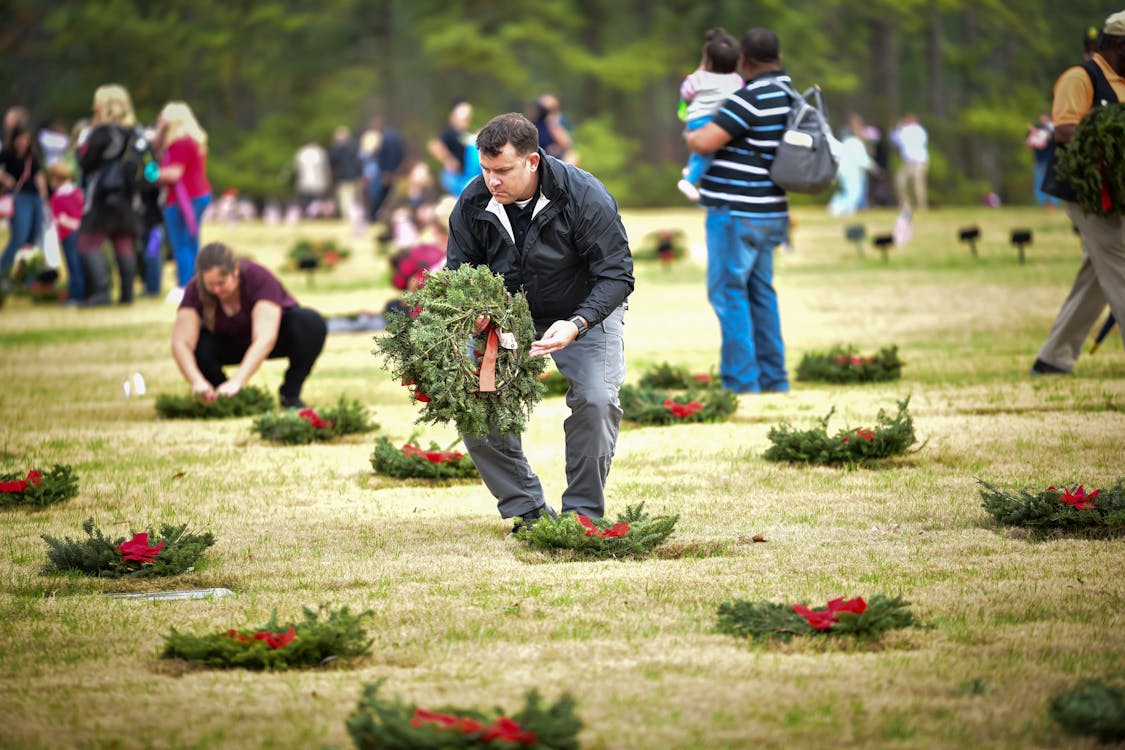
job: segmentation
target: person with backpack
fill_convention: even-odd
[[[136,139],[140,137],[130,95],[122,85],[108,83],[95,90],[91,129],[78,151],[79,166],[86,179],[86,200],[78,233],[78,250],[85,271],[87,296],[83,306],[111,305],[110,272],[101,248],[108,241],[112,244],[120,280],[119,302],[124,305],[133,303],[137,272],[135,244],[139,229],[135,207],[136,179],[129,161]]]
[[[771,178],[771,166],[791,108],[791,80],[781,66],[780,43],[775,33],[765,28],[750,28],[741,38],[738,69],[747,84],[722,104],[710,123],[684,134],[687,147],[695,153],[716,155],[700,184],[700,202],[707,210],[706,225],[708,298],[718,317],[721,331],[720,373],[723,386],[737,393],[782,392],[789,390],[777,297],[773,284],[773,250],[788,240],[789,217],[786,191]]]
[[[200,229],[203,213],[211,201],[211,186],[207,178],[207,134],[195,117],[189,105],[181,101],[173,101],[166,104],[158,118],[156,128],[156,139],[163,151],[158,181],[165,186],[164,225],[176,265],[177,285],[168,296],[169,301],[178,304],[183,297],[183,290],[195,272],[195,261],[200,247]]]
[[[1125,102],[1125,10],[1107,17],[1096,53],[1088,60],[1063,72],[1055,84],[1051,116],[1054,127],[1053,152],[1044,174],[1043,192],[1061,199],[1082,240],[1082,261],[1071,289],[1059,312],[1046,341],[1039,351],[1031,369],[1031,375],[1070,374],[1087,336],[1098,320],[1107,302],[1117,322],[1125,321],[1125,209],[1118,207],[1112,215],[1102,216],[1086,213],[1078,203],[1074,189],[1059,178],[1055,169],[1058,152],[1074,140],[1082,118],[1096,107]]]

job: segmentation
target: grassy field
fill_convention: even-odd
[[[1028,370],[1074,277],[1081,251],[1064,215],[1033,209],[939,209],[916,218],[915,239],[883,261],[868,243],[864,259],[844,239],[844,222],[813,208],[796,211],[795,252],[777,255],[776,278],[791,372],[804,352],[850,342],[866,353],[896,343],[906,366],[900,382],[850,387],[795,383],[791,393],[741,397],[738,413],[725,424],[623,428],[608,491],[610,515],[642,500],[650,512],[681,514],[670,553],[642,561],[554,562],[511,541],[488,492],[475,481],[436,486],[375,477],[370,466],[373,435],[313,446],[277,447],[252,435],[249,418],[218,422],[157,421],[152,394],[187,391],[168,351],[173,309],[161,300],[87,311],[10,300],[0,312],[0,472],[68,462],[81,477],[78,498],[44,510],[0,508],[0,746],[6,748],[307,748],[351,746],[344,724],[364,684],[385,676],[384,694],[423,704],[518,708],[527,689],[575,695],[585,748],[904,747],[1095,747],[1065,734],[1045,714],[1050,695],[1082,678],[1125,674],[1125,550],[1122,540],[1032,539],[996,527],[980,507],[976,478],[1008,488],[1080,483],[1101,488],[1125,473],[1125,354],[1116,330],[1096,354],[1081,357],[1073,377],[1029,378]],[[373,610],[371,656],[345,667],[283,673],[197,670],[156,658],[170,628],[203,633],[300,615],[302,606],[323,604]],[[678,209],[625,216],[634,243],[656,228],[685,229],[695,258],[668,268],[640,261],[626,326],[630,382],[661,361],[706,371],[717,366],[718,328],[704,291],[702,213]],[[903,595],[927,628],[893,631],[878,644],[858,647],[798,639],[787,645],[754,645],[714,632],[717,605],[729,598],[811,603],[878,592]],[[88,516],[113,536],[160,523],[186,523],[219,539],[196,571],[171,580],[125,582],[40,575],[47,548],[39,535],[76,536]],[[277,269],[297,237],[330,237],[352,245],[353,258],[310,283],[297,273],[282,276],[297,298],[329,315],[381,308],[390,294],[384,261],[340,224],[290,228],[210,225],[204,232]],[[833,427],[865,425],[908,393],[922,450],[876,468],[851,470],[780,465],[763,460],[769,427],[783,420],[809,427],[835,406]],[[305,401],[329,407],[343,394],[370,407],[383,435],[402,442],[417,428],[406,392],[381,369],[370,334],[333,334],[305,389]],[[563,489],[562,401],[540,403],[523,442],[554,506]],[[106,592],[225,586],[237,595],[208,601],[153,602],[104,598]],[[1035,230],[1026,265],[1018,264],[1007,233],[1017,226]],[[253,381],[276,391],[285,363],[268,362]],[[125,399],[121,383],[137,371],[147,379],[149,395]],[[968,223],[982,228],[978,259],[955,236]],[[869,234],[890,230],[893,213],[861,216]],[[426,427],[422,439],[453,442],[449,427]]]

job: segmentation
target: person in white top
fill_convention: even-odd
[[[901,206],[907,209],[917,208],[925,210],[928,206],[926,184],[928,168],[928,134],[913,114],[908,114],[900,121],[891,135],[891,140],[899,149],[903,164],[895,176],[896,193]],[[912,184],[914,201],[913,205],[906,191]]]
[[[685,78],[680,87],[680,116],[686,121],[686,131],[694,131],[707,124],[729,96],[743,87],[744,81],[736,70],[739,54],[739,45],[737,40],[723,28],[717,27],[706,31],[700,67]],[[696,186],[710,165],[712,156],[692,153],[683,172],[683,178],[677,184],[677,189],[694,202],[699,202],[699,193]]]

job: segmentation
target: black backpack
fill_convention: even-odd
[[[158,192],[159,163],[150,143],[139,126],[131,130],[116,127],[111,130],[111,143],[103,155],[106,160],[96,176],[95,194],[104,205],[120,209],[134,209],[151,194]]]
[[[1048,157],[1042,184],[1040,188],[1042,192],[1065,201],[1074,202],[1078,199],[1072,186],[1057,175],[1058,152],[1066,148],[1057,144],[1052,137],[1048,144]],[[1097,107],[1118,102],[1116,94],[1098,65],[1094,60],[1087,60],[1080,64],[1090,78],[1094,89],[1092,107]]]

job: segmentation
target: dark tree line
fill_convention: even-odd
[[[1027,124],[1049,107],[1051,85],[1062,70],[1080,59],[1083,33],[1120,7],[1084,0],[867,0],[757,0],[564,0],[475,2],[468,0],[293,0],[266,2],[251,0],[6,0],[0,8],[0,105],[24,104],[37,120],[55,116],[67,122],[88,115],[94,88],[118,81],[130,89],[140,118],[150,120],[168,99],[188,100],[211,135],[210,173],[218,189],[231,186],[260,197],[286,193],[285,168],[297,147],[311,136],[325,142],[339,123],[359,129],[376,112],[406,135],[414,158],[424,158],[423,144],[442,127],[449,101],[463,95],[476,105],[475,126],[500,111],[527,110],[535,96],[547,90],[560,96],[585,167],[602,177],[625,205],[676,204],[675,180],[685,155],[675,114],[680,81],[697,63],[703,30],[721,24],[737,36],[749,26],[766,25],[780,34],[786,67],[800,86],[821,84],[837,127],[852,110],[884,129],[905,112],[915,112],[930,131],[933,155],[931,182],[935,202],[974,202],[989,190],[1017,203],[1031,197],[1030,154],[1023,144]]]

